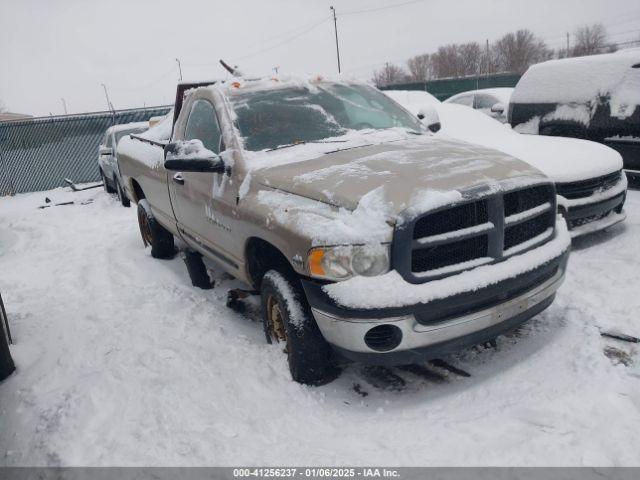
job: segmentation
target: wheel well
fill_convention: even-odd
[[[131,180],[131,185],[134,192],[135,197],[135,201],[137,204],[139,200],[146,198],[143,191],[138,182],[134,179]]]
[[[290,263],[283,253],[276,247],[270,243],[257,237],[251,237],[247,243],[245,251],[245,257],[247,260],[247,267],[248,273],[252,286],[258,291],[263,277],[266,272],[271,269],[277,268],[284,273],[289,273],[293,275],[297,275]]]

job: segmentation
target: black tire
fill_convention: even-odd
[[[118,198],[121,203],[123,207],[130,207],[131,205],[130,201],[122,187],[116,177],[114,180],[115,185]]]
[[[143,242],[145,246],[150,245],[152,257],[162,259],[172,258],[175,254],[174,238],[172,234],[158,223],[151,211],[148,201],[142,198],[138,203],[138,221]]]
[[[263,277],[261,285],[261,300],[263,324],[268,343],[283,342],[286,346],[289,367],[293,380],[299,383],[310,385],[323,385],[335,379],[340,371],[331,363],[331,348],[322,335],[313,317],[301,286],[292,274],[270,269]],[[274,308],[279,311],[275,314]]]
[[[100,171],[100,175],[103,183],[103,187],[105,192],[111,194],[116,192],[114,188],[110,186],[104,173],[101,169]]]

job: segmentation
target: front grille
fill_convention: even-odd
[[[507,228],[505,229],[504,242],[504,249],[507,250],[525,242],[542,234],[550,228],[550,219],[548,214],[546,215],[540,215],[531,219]]]
[[[487,257],[488,253],[488,239],[486,235],[475,237],[450,243],[446,243],[430,247],[418,249],[414,249],[412,253],[412,272],[423,272],[431,270],[436,270],[451,265],[451,260],[455,259],[456,263],[468,262],[475,259],[480,258]]]
[[[432,214],[421,218],[415,224],[413,236],[414,239],[436,235],[471,227],[488,221],[488,214],[486,201],[483,200],[455,206]]]
[[[557,193],[562,196],[568,199],[575,199],[589,197],[598,191],[602,191],[610,189],[618,183],[621,177],[621,170],[610,174],[582,181],[563,183],[559,183],[556,185]]]
[[[509,192],[504,195],[504,216],[506,217],[529,210],[550,200],[549,199],[550,189],[548,185],[541,185],[531,188]]]
[[[549,239],[555,224],[555,190],[552,184],[543,184],[508,192],[491,195],[424,214],[409,221],[400,222],[395,234],[393,245],[393,266],[408,282],[419,283],[444,277],[484,264],[499,262],[508,256],[535,247]]]

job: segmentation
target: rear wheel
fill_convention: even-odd
[[[131,204],[129,199],[123,189],[120,183],[116,177],[114,181],[118,198],[121,203],[123,207],[130,207]]]
[[[104,190],[107,193],[116,193],[116,191],[110,186],[104,173],[101,169],[100,172]]]
[[[263,277],[261,285],[261,296],[263,323],[266,337],[269,343],[280,343],[284,345],[289,367],[293,380],[299,383],[311,385],[321,385],[329,382],[336,378],[338,371],[331,362],[331,351],[330,347],[322,335],[313,317],[299,282],[292,275],[276,270],[269,270]]]
[[[155,258],[165,259],[172,258],[175,254],[174,238],[172,234],[158,223],[154,216],[146,199],[141,199],[138,203],[138,218],[139,226],[144,246],[151,245],[151,255]]]

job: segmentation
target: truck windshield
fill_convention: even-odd
[[[419,121],[378,90],[364,85],[324,84],[310,88],[304,87],[289,87],[267,90],[234,93],[230,99],[236,114],[237,126],[244,140],[244,149],[252,151],[273,149],[279,146],[318,141],[329,138],[343,136],[351,130],[373,129],[378,130],[399,127],[418,133],[424,132]]]

